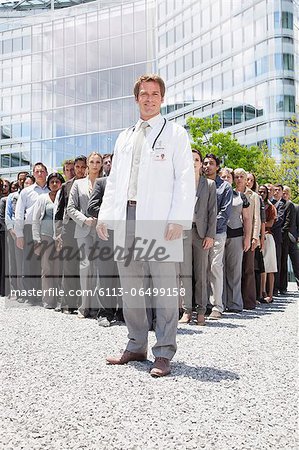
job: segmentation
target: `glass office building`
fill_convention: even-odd
[[[1,139],[0,144],[1,176],[12,177],[20,170],[27,169],[36,161],[42,161],[51,169],[60,167],[63,161],[80,154],[87,154],[95,150],[104,153],[111,152],[117,136],[122,129],[134,123],[138,116],[132,93],[134,81],[138,75],[153,70],[155,50],[154,31],[154,3],[150,0],[126,1],[100,1],[62,8],[60,4],[55,4],[59,9],[45,11],[35,7],[43,2],[34,1],[34,12],[30,11],[30,1],[23,2],[10,12],[7,20],[7,10],[0,9],[0,27]]]
[[[133,83],[137,76],[148,71],[158,71],[167,82],[167,94],[163,108],[168,117],[184,125],[187,117],[191,115],[202,117],[218,114],[224,130],[230,130],[241,143],[248,145],[266,142],[278,157],[278,145],[288,132],[287,122],[294,113],[298,98],[298,35],[298,6],[295,0],[102,0],[87,2],[83,0],[2,0],[0,7],[0,94],[1,100],[0,175],[13,179],[19,170],[28,169],[35,162],[41,160],[50,168],[59,168],[65,159],[97,150],[102,153],[111,152],[119,131],[135,122],[138,116],[132,93]]]
[[[158,0],[158,64],[160,73],[167,81],[168,88],[165,109],[169,117],[183,124],[189,115],[204,117],[217,114],[220,118],[223,129],[231,131],[240,143],[247,145],[267,143],[274,156],[279,156],[278,146],[284,136],[290,132],[286,122],[295,114],[296,96],[298,89],[298,8],[294,0],[281,0]]]

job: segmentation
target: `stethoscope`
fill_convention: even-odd
[[[154,150],[155,145],[157,141],[162,133],[166,125],[166,120],[167,119],[163,118],[164,122],[161,128],[152,145],[152,150]],[[132,130],[133,133],[135,130],[135,126]]]

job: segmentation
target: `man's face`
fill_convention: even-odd
[[[9,192],[10,185],[8,181],[4,180],[3,185],[3,186],[2,190],[3,194],[8,194]]]
[[[268,191],[269,199],[273,198],[274,192],[274,186],[272,184],[268,184],[266,185],[268,189]]]
[[[107,157],[103,159],[103,165],[104,171],[106,175],[109,175],[111,168],[111,157]]]
[[[265,199],[267,195],[267,191],[266,191],[265,187],[262,186],[260,187],[258,192],[262,199],[265,200]]]
[[[290,200],[291,196],[291,194],[289,190],[290,189],[284,189],[283,192],[283,199],[287,201]]]
[[[237,190],[245,190],[245,189],[247,185],[247,176],[245,176],[245,174],[241,172],[234,172],[234,180]]]
[[[154,117],[160,113],[160,107],[164,100],[161,94],[160,87],[158,83],[153,81],[149,81],[147,82],[142,82],[140,86],[138,97],[136,100],[139,106],[140,114],[141,119],[148,120]]]
[[[18,177],[19,186],[22,188],[23,188],[24,184],[26,178],[28,173],[26,172],[22,173],[20,173]]]
[[[281,199],[283,195],[283,191],[281,187],[277,186],[274,186],[274,192],[273,196],[276,201],[277,199],[277,201]]]
[[[203,171],[208,178],[212,178],[212,179],[216,178],[218,167],[215,160],[212,158],[205,158],[203,164]]]
[[[34,170],[33,175],[35,178],[36,183],[41,186],[43,186],[46,184],[47,172],[45,168],[41,165],[37,165]]]
[[[74,166],[74,170],[75,176],[77,179],[84,178],[85,176],[86,167],[86,163],[84,161],[80,161],[80,160],[76,162]]]
[[[74,164],[66,164],[63,171],[64,175],[64,176],[66,180],[67,181],[74,177],[75,172],[74,171]]]

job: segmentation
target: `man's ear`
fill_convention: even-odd
[[[162,97],[161,102],[162,103],[164,103],[164,97]]]

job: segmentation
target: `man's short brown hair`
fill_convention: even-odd
[[[65,160],[63,164],[63,172],[65,171],[65,167],[68,165],[74,165],[74,160],[70,159],[66,160]]]
[[[160,91],[162,98],[164,98],[165,92],[165,84],[163,80],[159,75],[155,74],[144,74],[137,79],[134,86],[134,94],[136,101],[138,98],[141,83],[144,82],[156,82],[158,83],[160,87]]]

